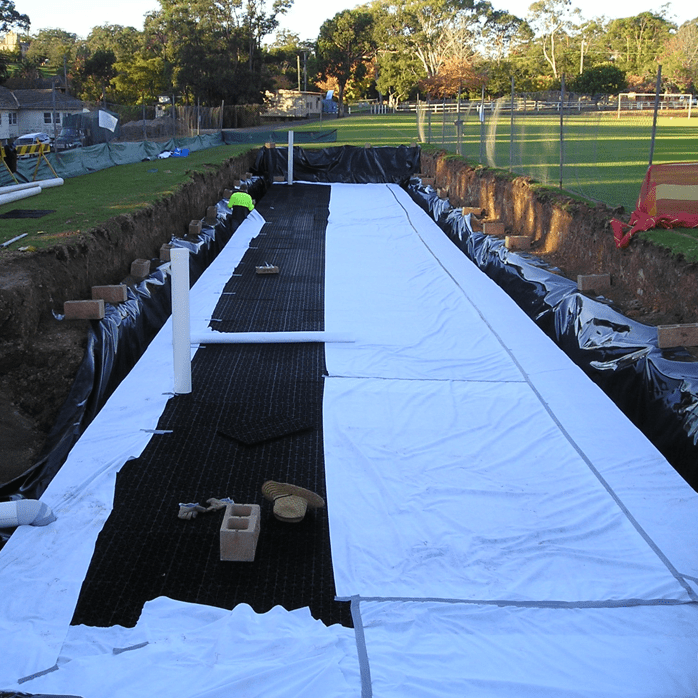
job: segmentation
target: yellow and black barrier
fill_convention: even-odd
[[[56,178],[58,178],[57,174],[49,161],[46,157],[47,153],[51,152],[51,148],[50,144],[38,143],[38,144],[15,146],[16,157],[29,156],[37,156],[37,161],[32,181],[36,181],[37,176],[40,163],[42,159],[44,160]],[[8,163],[9,157],[6,148],[2,148],[2,157],[3,163],[10,173],[15,181],[17,181],[13,171]]]
[[[17,158],[16,153],[12,153],[3,146],[0,145],[0,159],[3,165],[10,175],[15,182],[15,183],[19,183],[15,176],[16,168],[16,162]]]

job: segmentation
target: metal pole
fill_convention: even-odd
[[[562,189],[563,187],[564,151],[564,113],[565,91],[565,82],[564,73],[561,77],[560,112],[560,161],[559,184],[559,188]]]
[[[52,122],[53,120],[52,128],[53,138],[56,139],[56,96],[55,92],[56,88],[56,82],[54,77],[52,88]]]
[[[483,83],[481,92],[480,115],[480,155],[479,160],[482,165],[485,160],[484,152],[485,150],[485,108],[484,104],[485,88]]]
[[[446,123],[445,125],[446,116],[445,93],[442,99],[442,147],[445,147],[446,136],[445,135],[445,131]]]
[[[461,109],[461,87],[459,84],[459,88],[457,100],[457,118],[455,123],[457,130],[457,141],[456,152],[458,156],[462,156],[462,132]]]
[[[514,109],[515,87],[515,80],[513,76],[511,78],[511,96],[510,129],[510,139],[509,168],[510,172],[513,171],[514,138]]]
[[[653,161],[653,157],[656,135],[657,119],[661,85],[661,79],[662,67],[660,64],[658,68],[655,92],[653,122],[650,147],[649,162],[649,166],[651,166]]]

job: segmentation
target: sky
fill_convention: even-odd
[[[106,23],[133,27],[142,30],[145,13],[161,8],[157,0],[117,0],[113,2],[105,2],[98,0],[72,0],[68,3],[60,3],[53,0],[14,0],[16,11],[29,15],[31,22],[30,33],[35,34],[42,29],[57,28],[76,34],[81,38],[86,38],[92,28]],[[294,5],[288,14],[281,18],[281,27],[299,35],[301,39],[314,40],[317,36],[322,23],[344,9],[349,9],[364,3],[353,0],[294,0]],[[610,3],[606,0],[573,0],[572,5],[580,8],[585,19],[589,19],[603,15],[610,19],[633,16],[644,11],[656,11],[659,4],[641,0],[616,0]],[[675,0],[669,3],[668,17],[678,24],[698,16],[698,9],[688,0]],[[508,11],[520,17],[525,17],[532,0],[491,0],[496,9]]]

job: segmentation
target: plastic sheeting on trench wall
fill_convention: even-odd
[[[128,299],[123,304],[105,304],[105,319],[91,323],[84,357],[67,397],[37,461],[30,470],[0,487],[0,499],[10,497],[39,498],[63,463],[74,444],[122,380],[135,364],[171,313],[170,274],[167,265],[154,270],[147,279],[128,287]],[[176,238],[171,239],[173,246],[190,248],[190,284],[196,281],[234,233],[239,224],[229,212],[225,202],[220,202],[218,221],[215,226],[203,225],[198,243]]]
[[[39,498],[63,463],[72,447],[129,370],[133,367],[170,314],[170,275],[158,269],[145,280],[128,288],[128,301],[115,306],[108,303],[104,320],[92,323],[85,355],[70,391],[36,463],[29,470],[13,480],[0,486],[0,499],[11,497]],[[406,182],[418,170],[420,151],[419,147],[374,148],[368,149],[347,147],[322,149],[318,154],[306,156],[300,148],[295,149],[297,157],[305,163],[304,173],[311,176],[311,166],[317,173],[317,181],[352,181]],[[190,248],[190,283],[194,283],[230,238],[239,224],[228,213],[226,202],[218,202],[219,213],[217,226],[202,225],[201,242],[196,244],[174,237],[173,244]],[[248,181],[250,194],[258,201],[263,195],[272,176]],[[267,154],[277,150],[262,148],[257,161],[269,162]],[[129,144],[141,147],[140,154],[146,153],[148,144]]]
[[[684,349],[662,350],[658,348],[656,328],[628,319],[603,300],[590,298],[578,292],[576,283],[552,272],[530,255],[509,252],[502,240],[471,231],[468,218],[429,188],[425,189],[417,179],[408,189],[413,199],[426,210],[445,233],[472,261],[510,295],[536,323],[616,404],[647,437],[690,485],[698,491],[698,365]]]
[[[409,147],[405,146],[368,148],[352,146],[340,146],[318,150],[307,150],[294,146],[293,161],[294,180],[329,183],[382,183],[407,184],[411,176],[419,171],[421,150],[418,146]],[[259,153],[252,171],[270,183],[277,177],[288,178],[288,147],[263,148]]]

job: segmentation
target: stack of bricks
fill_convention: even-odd
[[[66,301],[64,304],[64,318],[67,320],[102,320],[105,316],[105,303],[109,303],[116,304],[127,300],[127,288],[125,284],[117,285],[95,286],[91,288],[91,300],[86,300]]]

